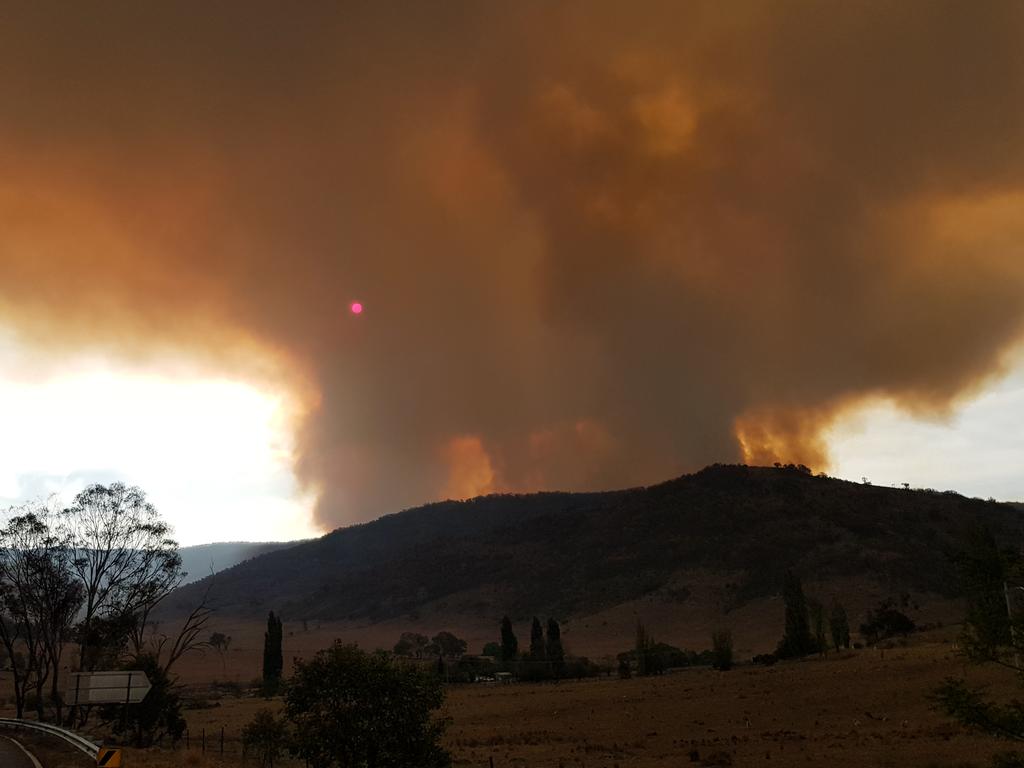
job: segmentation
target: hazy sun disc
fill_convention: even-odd
[[[361,314],[363,311],[363,304],[357,301],[350,304],[350,309],[353,314]]]

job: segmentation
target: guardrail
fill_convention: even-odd
[[[0,718],[0,728],[21,728],[43,733],[60,739],[89,757],[95,761],[99,745],[78,734],[53,725],[36,721],[23,720],[19,719]]]

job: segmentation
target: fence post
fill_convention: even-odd
[[[188,729],[187,728],[185,733],[186,743],[186,749],[190,749],[190,733]]]
[[[494,768],[494,760],[493,756],[490,756],[489,758],[489,762],[490,768]]]
[[[201,749],[203,754],[205,754],[206,746],[206,741],[205,726],[202,730],[202,745]]]
[[[220,755],[223,756],[224,754],[224,727],[222,725],[220,735]]]

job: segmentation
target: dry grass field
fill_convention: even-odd
[[[934,640],[903,648],[867,650],[767,668],[744,666],[727,673],[695,668],[649,679],[605,679],[553,684],[469,685],[450,688],[445,714],[453,721],[446,740],[458,766],[509,768],[645,768],[692,765],[751,766],[834,766],[842,768],[933,766],[945,768],[986,765],[990,756],[1011,747],[980,734],[967,733],[931,708],[927,694],[947,676],[965,674],[972,682],[992,684],[995,691],[1014,692],[1014,683],[1001,672],[963,665],[950,642]],[[281,705],[256,698],[225,696],[207,690],[207,708],[188,710],[190,749],[166,752],[129,753],[128,766],[232,768],[241,764],[238,739],[241,728],[260,707]],[[225,733],[225,757],[219,758],[220,729]],[[206,730],[207,754],[201,753],[200,740]]]

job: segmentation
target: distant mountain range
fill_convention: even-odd
[[[971,524],[985,523],[1005,542],[1018,544],[1024,515],[1015,506],[965,497],[949,491],[893,489],[813,475],[800,469],[717,465],[655,486],[602,493],[547,493],[504,495],[429,504],[293,545],[234,545],[271,547],[273,551],[231,550],[231,558],[252,557],[216,574],[212,594],[222,616],[261,619],[272,609],[291,620],[416,621],[422,612],[467,617],[554,615],[567,618],[605,615],[617,606],[654,599],[685,604],[699,591],[716,595],[714,611],[728,613],[754,602],[775,600],[786,569],[794,569],[821,594],[860,600],[851,584],[869,584],[866,594],[914,594],[954,600],[959,589],[948,559]],[[181,611],[193,606],[206,585],[206,579],[177,590],[168,600],[168,610]],[[195,555],[217,558],[213,550]]]
[[[187,574],[182,584],[188,584],[258,556],[294,545],[298,542],[224,542],[182,547],[178,549],[182,559],[182,569]]]

